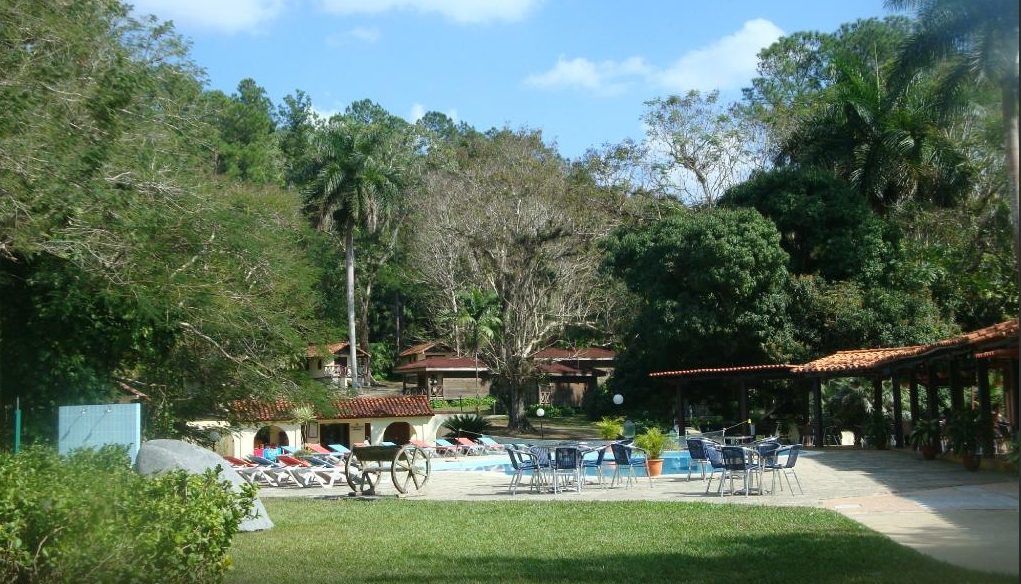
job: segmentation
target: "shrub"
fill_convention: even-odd
[[[649,428],[644,432],[636,436],[634,442],[635,446],[646,451],[650,460],[661,458],[662,452],[669,448],[677,448],[678,446],[668,434],[662,432],[660,428],[654,426]]]
[[[594,424],[598,428],[600,437],[604,439],[611,440],[615,439],[623,434],[623,418],[611,418],[605,417]]]
[[[981,426],[977,411],[963,409],[951,413],[947,422],[946,432],[951,448],[955,454],[962,455],[975,453],[979,445],[979,435]]]
[[[228,552],[239,525],[252,509],[255,488],[247,486],[238,494],[212,470],[198,476],[176,471],[145,478],[132,470],[124,449],[116,447],[81,451],[61,457],[50,449],[36,447],[17,455],[0,454],[0,547],[0,582],[219,582],[230,565]]]
[[[881,412],[875,411],[869,417],[866,424],[865,433],[870,445],[878,449],[888,449],[891,435],[890,422]]]
[[[938,419],[933,419],[921,418],[913,422],[913,428],[910,437],[911,444],[917,448],[930,447],[934,448],[938,446],[940,434],[940,423]]]
[[[574,408],[567,406],[560,406],[549,404],[545,405],[533,404],[528,407],[528,414],[532,417],[536,417],[536,411],[540,408],[544,409],[544,417],[548,419],[553,418],[559,418],[575,414]]]
[[[475,436],[483,434],[487,434],[491,431],[492,427],[488,420],[481,416],[474,414],[464,414],[453,416],[445,421],[443,426],[450,430],[446,436],[455,437],[464,435],[471,436]]]

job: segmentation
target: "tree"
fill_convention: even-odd
[[[710,211],[679,211],[646,226],[618,228],[605,242],[605,270],[626,284],[641,300],[612,381],[620,387],[632,389],[649,388],[648,372],[657,370],[781,362],[789,358],[791,351],[791,327],[787,319],[787,255],[780,246],[780,236],[774,224],[753,210],[720,208]]]
[[[459,292],[476,286],[498,297],[500,327],[492,342],[480,349],[482,357],[493,373],[493,390],[508,406],[510,430],[526,428],[524,393],[536,383],[539,375],[531,356],[558,336],[567,325],[590,325],[601,284],[597,276],[598,254],[593,242],[608,231],[608,222],[596,215],[585,199],[569,189],[567,164],[536,133],[501,130],[469,137],[449,155],[450,164],[433,169],[426,177],[425,200],[417,208],[411,262],[417,280],[430,291],[437,313],[456,314],[461,312]]]
[[[219,139],[216,166],[217,172],[236,179],[266,184],[275,184],[279,182],[281,173],[275,132],[276,128],[272,103],[265,90],[252,79],[246,78],[239,82],[236,93],[228,97],[217,91],[212,91],[207,98],[213,102],[214,120],[219,132]]]
[[[350,114],[335,118],[316,136],[313,152],[305,176],[305,206],[313,225],[318,229],[326,231],[336,230],[345,237],[345,255],[348,325],[351,377],[354,384],[358,387],[357,349],[359,345],[356,327],[355,280],[355,235],[359,225],[373,231],[402,195],[406,181],[405,170],[400,164],[403,158],[389,129],[385,125]]]
[[[1019,174],[1018,100],[1019,6],[1017,0],[888,0],[887,5],[895,9],[915,9],[919,24],[919,30],[909,38],[901,52],[895,76],[900,78],[902,87],[909,87],[908,77],[920,71],[931,72],[935,75],[943,104],[949,106],[956,101],[952,97],[976,83],[994,85],[1000,92],[1003,137],[1010,201],[1015,232],[1021,233],[1019,226],[1018,186]]]
[[[646,102],[647,109],[642,118],[646,128],[645,153],[659,191],[676,196],[689,204],[712,207],[727,188],[741,181],[748,173],[764,164],[760,156],[762,149],[754,134],[755,127],[734,108],[725,108],[719,102],[719,91],[703,93],[693,89],[683,96],[672,96]]]
[[[499,299],[494,292],[487,292],[474,288],[460,293],[459,311],[451,316],[459,331],[463,331],[471,348],[474,361],[475,373],[476,397],[479,398],[479,368],[478,364],[480,349],[489,344],[494,338],[498,332],[501,324]],[[476,406],[476,414],[478,414],[479,405],[477,401]]]

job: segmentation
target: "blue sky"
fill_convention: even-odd
[[[441,111],[481,129],[498,126],[539,128],[568,157],[579,157],[587,148],[641,135],[640,118],[645,100],[691,89],[717,89],[734,100],[755,72],[755,53],[781,35],[801,30],[831,31],[847,20],[887,14],[880,0],[687,1],[477,0],[135,0],[136,11],[174,20],[179,31],[192,40],[194,59],[207,70],[211,86],[231,93],[242,78],[253,77],[276,102],[299,87],[309,93],[317,110],[327,113],[340,110],[356,99],[371,98],[396,114],[412,119],[429,110]]]

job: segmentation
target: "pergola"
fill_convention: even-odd
[[[1005,406],[1012,427],[1017,431],[1018,379],[1018,320],[1010,320],[926,345],[841,351],[801,365],[758,365],[655,372],[649,377],[671,380],[676,390],[676,415],[679,427],[684,428],[685,387],[698,380],[730,380],[740,383],[739,404],[742,420],[747,416],[747,386],[749,382],[770,379],[808,380],[812,399],[811,415],[815,445],[824,446],[822,419],[822,384],[830,379],[854,377],[871,379],[873,387],[873,406],[881,412],[884,396],[884,381],[889,380],[893,409],[895,443],[899,448],[904,445],[902,401],[902,390],[906,381],[908,387],[910,416],[913,421],[921,417],[919,386],[925,387],[925,417],[937,418],[940,390],[949,390],[951,407],[957,411],[965,406],[965,388],[974,388],[972,404],[976,396],[981,422],[986,427],[993,426],[989,371],[999,368],[1004,385]],[[992,432],[983,433],[983,448],[992,451]]]

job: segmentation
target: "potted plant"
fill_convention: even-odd
[[[938,452],[938,448],[940,433],[940,423],[938,419],[933,419],[921,418],[913,422],[913,427],[910,436],[910,441],[913,446],[920,451],[924,460],[931,460],[935,459]]]
[[[877,411],[872,414],[867,421],[865,429],[865,435],[869,443],[878,449],[884,450],[889,448],[891,432],[889,423],[886,417],[882,413]]]
[[[978,470],[980,463],[980,457],[977,453],[979,442],[979,432],[980,424],[977,413],[971,410],[960,410],[951,414],[948,419],[946,431],[950,446],[954,453],[962,457],[963,464],[966,469],[972,471]]]
[[[647,455],[647,469],[650,477],[659,476],[662,472],[663,461],[662,458],[662,452],[669,448],[676,448],[677,444],[672,440],[670,436],[664,433],[657,427],[650,427],[644,432],[636,436],[634,442],[635,446],[645,451]]]
[[[615,418],[603,417],[601,420],[595,423],[601,439],[612,440],[616,439],[623,434],[623,418]]]

